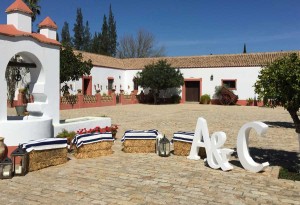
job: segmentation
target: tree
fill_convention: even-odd
[[[116,56],[117,44],[117,37],[116,22],[114,18],[114,16],[112,11],[111,4],[109,10],[108,27],[109,44],[108,53],[109,55],[114,57]]]
[[[60,82],[62,83],[64,82],[77,80],[84,75],[90,75],[90,72],[93,66],[91,60],[85,61],[84,61],[81,53],[75,55],[72,49],[69,45],[65,45],[65,47],[64,48],[60,47]]]
[[[32,21],[33,23],[36,19],[36,16],[39,15],[40,15],[41,11],[41,7],[38,5],[40,0],[24,0],[24,1],[31,10],[33,13],[32,17]]]
[[[126,35],[121,38],[118,50],[118,54],[117,54],[119,58],[140,58],[153,57],[157,57],[164,56],[165,50],[163,46],[159,47],[155,47],[155,38],[153,34],[147,31],[143,30],[139,30],[136,38],[131,35]]]
[[[145,69],[142,70],[142,72],[138,72],[136,77],[137,83],[143,87],[144,88],[150,88],[152,91],[154,95],[154,104],[158,103],[157,102],[157,98],[159,95],[160,90],[164,90],[170,88],[176,88],[181,86],[184,82],[183,74],[181,73],[179,69],[174,69],[176,68],[171,67],[171,64],[168,64],[166,60],[160,60],[156,63],[150,64],[145,66]]]
[[[299,145],[299,151],[300,149],[300,122],[299,117],[297,113],[300,107],[300,60],[296,52],[289,55],[279,59],[268,65],[261,70],[257,81],[254,86],[255,88],[255,92],[259,94],[259,99],[269,99],[270,106],[274,108],[278,106],[283,106],[289,113],[295,125],[296,133],[298,133]]]
[[[83,50],[84,40],[84,33],[83,16],[80,8],[77,9],[76,24],[75,22],[73,30],[74,32],[73,44],[75,48],[75,49],[79,50]]]
[[[91,52],[99,54],[100,52],[101,38],[101,34],[100,34],[96,32],[95,32],[93,37],[91,41]]]
[[[87,21],[86,20],[86,24],[84,28],[83,45],[83,50],[88,52],[91,51],[91,35],[89,26],[89,22]]]
[[[110,56],[109,55],[109,45],[110,43],[109,34],[107,20],[106,16],[104,15],[103,19],[103,23],[101,31],[103,32],[101,32],[100,41],[100,50],[99,54],[106,55]]]
[[[62,28],[61,35],[61,41],[62,45],[67,45],[72,46],[72,42],[69,30],[69,24],[66,22],[64,22],[64,24]]]
[[[244,44],[243,53],[247,53],[246,48],[246,44]]]

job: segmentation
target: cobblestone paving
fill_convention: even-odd
[[[70,159],[66,164],[31,172],[24,177],[14,177],[13,179],[0,181],[0,204],[300,204],[300,182],[278,179],[276,177],[278,169],[282,161],[289,161],[298,149],[298,143],[296,135],[292,127],[291,120],[287,112],[282,109],[272,109],[252,107],[238,107],[209,106],[193,104],[186,104],[182,105],[155,106],[147,105],[133,105],[65,111],[61,111],[61,118],[66,118],[84,116],[100,116],[105,115],[111,117],[113,122],[120,125],[118,139],[113,147],[114,151],[113,155],[91,159],[76,160],[70,154]],[[197,161],[188,160],[181,156],[173,156],[166,158],[161,158],[154,154],[127,154],[122,152],[120,140],[122,133],[127,129],[148,129],[155,128],[164,133],[170,138],[173,132],[180,130],[194,130],[198,116],[204,116],[207,120],[210,132],[223,131],[227,134],[227,142],[224,147],[235,148],[236,138],[239,128],[246,122],[257,120],[266,122],[272,126],[264,138],[259,137],[251,132],[250,145],[257,153],[252,153],[261,158],[268,154],[273,156],[269,158],[271,167],[262,173],[251,173],[241,168],[238,159],[233,157],[231,161],[234,165],[234,170],[227,172],[212,169],[204,165],[203,160]],[[9,109],[9,113],[15,112]]]

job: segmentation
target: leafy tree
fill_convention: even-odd
[[[143,30],[139,30],[136,39],[134,36],[130,35],[126,35],[121,38],[118,50],[118,57],[121,58],[140,58],[153,57],[157,57],[164,56],[165,51],[164,47],[156,47],[155,44],[155,38],[153,34],[147,31]]]
[[[289,113],[295,125],[296,133],[298,133],[299,145],[300,150],[300,122],[299,117],[297,113],[300,107],[300,60],[296,52],[289,55],[279,59],[268,65],[262,69],[254,86],[255,88],[255,92],[259,94],[259,99],[268,99],[271,107],[283,106]]]
[[[108,53],[109,55],[114,57],[116,56],[117,44],[117,37],[116,22],[114,18],[114,16],[112,11],[111,4],[109,10],[108,27],[109,45]]]
[[[103,21],[102,30],[100,38],[100,43],[101,41],[100,47],[100,51],[99,53],[103,55],[109,55],[109,49],[110,45],[109,32],[108,28],[107,19],[105,15],[104,14]]]
[[[73,44],[75,48],[75,49],[79,50],[83,50],[84,40],[84,33],[83,16],[80,8],[77,9],[76,24],[75,22],[73,30],[74,32]]]
[[[88,53],[91,49],[91,40],[92,40],[89,26],[89,22],[87,21],[86,20],[86,24],[84,28],[84,40],[83,49],[84,51],[88,51]]]
[[[100,48],[101,42],[101,34],[96,32],[95,32],[93,37],[91,41],[91,52],[99,54],[100,53],[100,49],[102,48]]]
[[[93,66],[91,60],[85,61],[84,61],[81,53],[75,55],[72,49],[68,44],[64,48],[60,47],[60,82],[62,83],[64,82],[77,80],[84,75],[90,75],[90,72]]]
[[[62,28],[61,35],[61,42],[63,45],[67,45],[72,46],[72,42],[69,30],[69,24],[66,22],[64,22],[64,24]]]
[[[160,90],[164,90],[168,88],[173,88],[180,87],[184,82],[183,74],[181,73],[179,69],[174,69],[176,68],[171,67],[171,64],[168,64],[166,60],[160,60],[156,63],[150,64],[145,66],[145,69],[142,70],[142,72],[138,72],[136,77],[137,83],[143,87],[144,88],[150,88],[152,91],[154,95],[154,104],[158,103],[157,102],[157,98],[159,95]]]
[[[38,5],[40,0],[23,0],[32,11],[33,13],[32,17],[32,21],[33,23],[36,19],[36,16],[39,15],[40,15],[41,11],[41,7]]]

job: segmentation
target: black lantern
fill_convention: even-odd
[[[165,134],[163,138],[159,140],[158,147],[158,152],[159,156],[164,157],[168,157],[170,154],[170,142],[165,136]]]
[[[10,179],[13,177],[12,166],[13,168],[12,162],[10,158],[6,157],[3,161],[0,162],[0,179]]]
[[[210,81],[213,81],[214,76],[212,74],[210,77]]]
[[[28,153],[23,149],[21,145],[19,145],[17,149],[14,150],[11,154],[11,158],[13,162],[13,167],[14,175],[17,176],[23,176],[27,174],[28,172]]]

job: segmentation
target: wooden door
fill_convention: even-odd
[[[200,82],[198,81],[187,81],[185,82],[186,92],[186,101],[191,102],[199,102],[200,98]]]

